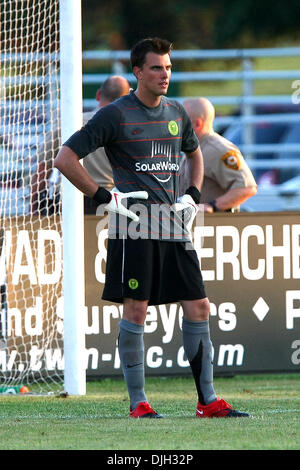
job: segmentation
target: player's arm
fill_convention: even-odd
[[[89,197],[93,197],[99,187],[80,162],[79,160],[83,158],[98,148],[103,146],[115,138],[119,117],[116,108],[109,105],[100,110],[89,120],[87,124],[68,138],[59,151],[54,162],[54,166],[78,189]]]
[[[115,140],[119,121],[119,112],[114,106],[108,105],[98,111],[86,125],[69,137],[69,138],[62,146],[54,161],[54,165],[75,187],[88,196],[93,198],[100,204],[110,202],[112,197],[109,191],[104,188],[100,188],[81,164],[79,160],[83,158],[100,147],[111,141]]]
[[[85,169],[81,164],[79,156],[70,148],[66,146],[62,146],[57,155],[54,161],[54,165],[74,186],[89,197],[93,197],[98,189],[98,186]]]
[[[187,160],[188,174],[189,185],[196,187],[200,192],[202,187],[204,174],[204,169],[203,158],[200,146],[193,152],[186,153]]]
[[[187,162],[187,187],[184,194],[178,198],[174,206],[176,211],[183,211],[184,223],[188,231],[191,232],[194,219],[199,209],[199,206],[201,195],[200,191],[202,186],[204,170],[202,153],[199,146],[198,146],[196,150],[192,152],[186,152]]]
[[[136,222],[139,222],[139,217],[134,213],[125,207],[122,203],[122,199],[131,198],[147,199],[149,194],[145,191],[139,191],[126,193],[122,193],[116,188],[114,188],[110,191],[98,186],[79,161],[79,156],[71,149],[67,146],[62,146],[54,162],[54,166],[78,189],[85,194],[94,199],[99,204],[106,204],[105,208],[109,211],[118,213],[130,218]]]

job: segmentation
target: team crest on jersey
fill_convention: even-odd
[[[221,159],[226,166],[227,167],[232,170],[240,170],[241,166],[241,160],[239,154],[234,150],[233,150],[226,152],[221,158]]]
[[[168,129],[171,135],[174,136],[178,135],[179,130],[178,125],[176,122],[177,121],[172,120],[170,121],[169,121],[168,125]]]

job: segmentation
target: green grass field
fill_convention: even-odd
[[[238,409],[249,411],[253,417],[238,419],[198,419],[194,416],[196,401],[195,389],[192,378],[147,378],[147,395],[154,409],[166,417],[161,420],[135,420],[128,417],[129,402],[123,380],[111,379],[88,383],[86,396],[70,396],[64,399],[53,396],[0,396],[0,449],[5,450],[195,450],[294,450],[300,448],[300,374],[247,375],[215,379],[215,391]]]

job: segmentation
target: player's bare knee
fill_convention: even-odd
[[[207,298],[199,300],[199,301],[197,305],[197,309],[195,313],[197,316],[197,321],[204,321],[209,319],[210,309],[210,304]]]
[[[147,312],[147,305],[148,305],[147,301],[141,301],[133,299],[124,299],[123,312],[123,318],[134,323],[140,324],[144,324]]]
[[[203,321],[208,320],[210,312],[210,304],[208,298],[203,298],[205,299],[201,299],[189,301],[184,301],[182,302],[182,306],[184,311],[184,315],[188,320],[193,321]]]

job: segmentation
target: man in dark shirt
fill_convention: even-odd
[[[110,212],[127,216],[126,230],[121,230],[121,219],[116,221],[115,230],[108,241],[107,268],[103,299],[123,303],[123,317],[119,325],[119,354],[130,398],[130,416],[134,418],[161,418],[148,403],[144,389],[144,326],[148,305],[180,302],[184,312],[182,327],[184,349],[191,366],[198,394],[197,417],[250,416],[235,410],[227,403],[216,396],[213,385],[212,347],[209,331],[209,306],[196,253],[189,243],[189,229],[182,229],[182,216],[189,228],[197,212],[203,176],[203,158],[191,122],[182,106],[178,102],[166,99],[171,73],[171,42],[157,38],[141,40],[131,50],[131,65],[138,82],[137,89],[97,112],[86,125],[67,140],[57,156],[55,166],[79,189],[105,207]],[[79,160],[100,146],[104,147],[113,169],[115,188],[110,192],[98,186],[80,164]],[[190,180],[183,196],[178,194],[178,180],[181,152],[185,152],[190,165]],[[129,197],[138,197],[137,201],[128,198],[129,209],[125,209],[123,202]],[[164,222],[167,218],[170,223],[167,231]],[[138,205],[138,212],[133,208]]]

